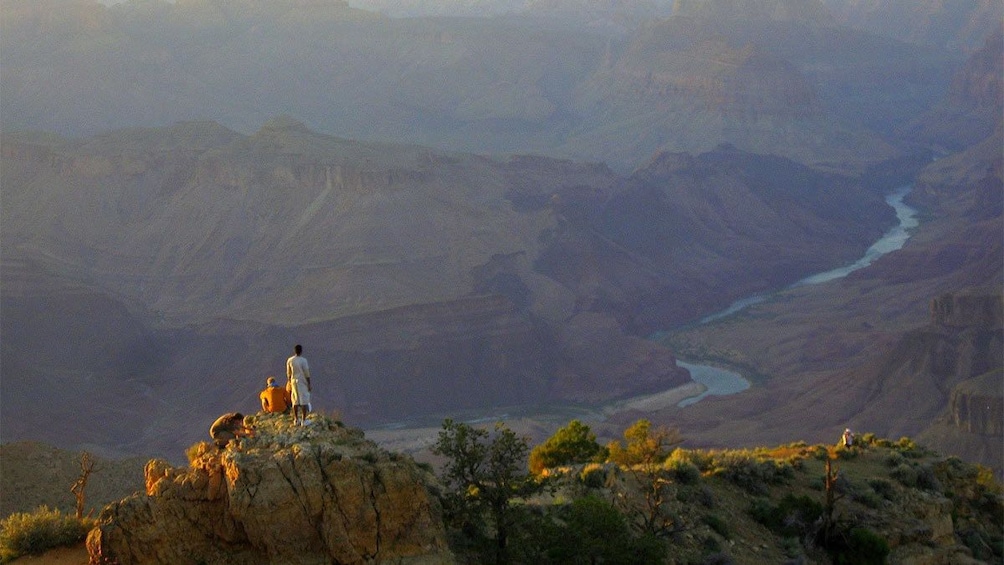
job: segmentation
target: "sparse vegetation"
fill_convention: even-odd
[[[6,563],[20,556],[38,554],[53,548],[71,545],[81,542],[93,526],[93,520],[86,518],[78,518],[47,507],[43,506],[30,513],[15,513],[0,522],[0,563]]]
[[[204,441],[200,441],[192,445],[185,450],[186,457],[189,463],[190,464],[202,458],[206,454],[215,450],[215,446],[208,442]]]

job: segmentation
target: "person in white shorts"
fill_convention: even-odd
[[[294,349],[295,354],[287,359],[286,370],[293,408],[293,425],[303,425],[309,411],[311,384],[309,366],[306,358],[302,356],[302,346],[298,343]]]

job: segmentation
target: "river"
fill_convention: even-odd
[[[750,382],[739,373],[722,368],[679,360],[678,365],[689,370],[693,383],[660,392],[616,401],[596,408],[570,407],[555,407],[542,411],[537,407],[522,407],[500,408],[488,415],[479,412],[459,416],[460,422],[473,423],[523,418],[531,414],[534,419],[548,418],[556,422],[567,422],[571,417],[587,421],[601,421],[611,414],[631,409],[645,412],[675,405],[685,407],[696,403],[709,396],[731,395],[750,388]],[[840,278],[869,265],[882,255],[902,248],[919,223],[916,218],[917,211],[902,202],[912,187],[905,186],[886,196],[886,202],[895,210],[898,222],[866,251],[862,258],[848,265],[804,278],[774,293],[760,294],[737,301],[724,310],[703,318],[699,323],[704,324],[730,316],[750,306],[765,302],[781,291],[797,287],[824,283]],[[366,432],[385,447],[407,452],[426,448],[435,441],[439,418],[431,416],[420,420],[390,423]],[[666,332],[659,332],[649,337],[656,340]]]
[[[885,202],[895,210],[898,223],[888,230],[884,235],[868,248],[861,258],[848,265],[806,277],[786,287],[782,290],[829,282],[844,277],[853,272],[869,266],[882,255],[901,249],[919,224],[916,216],[917,210],[904,203],[905,198],[913,187],[909,185],[900,188],[887,195]],[[681,407],[691,405],[710,395],[727,395],[736,393],[749,388],[750,384],[741,374],[712,366],[687,363],[681,361],[677,364],[689,370],[693,380],[705,386],[706,390],[699,395],[687,398],[677,404]],[[731,316],[751,306],[766,302],[778,292],[758,294],[735,301],[726,309],[703,318],[698,322],[702,325]]]

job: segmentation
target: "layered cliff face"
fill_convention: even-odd
[[[363,438],[361,431],[345,428],[339,423],[314,414],[306,427],[293,427],[287,415],[257,415],[255,423],[256,435],[220,451],[206,443],[197,449],[188,468],[175,468],[161,460],[150,460],[145,469],[146,492],[107,506],[86,541],[92,563],[149,564],[255,564],[388,563],[418,565],[453,564],[437,501],[431,493],[435,479],[409,459],[385,452]]]
[[[963,382],[953,388],[950,400],[949,410],[951,417],[951,423],[964,432],[990,437],[999,437],[1004,436],[1004,390],[1004,372],[998,369]]]
[[[902,128],[900,135],[919,139],[953,148],[963,148],[979,142],[994,133],[995,128],[1000,128],[1004,111],[1004,28],[999,27],[988,36],[980,48],[974,51],[952,78],[947,95],[931,110]]]
[[[948,294],[932,299],[931,304],[931,311],[932,323],[939,325],[957,328],[978,328],[986,330],[992,330],[1004,327],[1004,298],[988,289],[987,293],[958,293]]]

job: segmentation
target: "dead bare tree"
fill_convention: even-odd
[[[825,491],[823,525],[823,534],[824,544],[829,544],[831,537],[835,530],[834,514],[836,501],[844,497],[844,493],[837,493],[837,482],[839,475],[839,471],[832,467],[831,458],[827,457],[825,464],[825,472],[824,483]]]
[[[86,488],[89,477],[92,473],[97,471],[95,462],[89,452],[85,451],[81,453],[80,464],[81,471],[80,475],[69,490],[76,496],[76,518],[81,520],[84,516],[84,512],[86,497]]]

